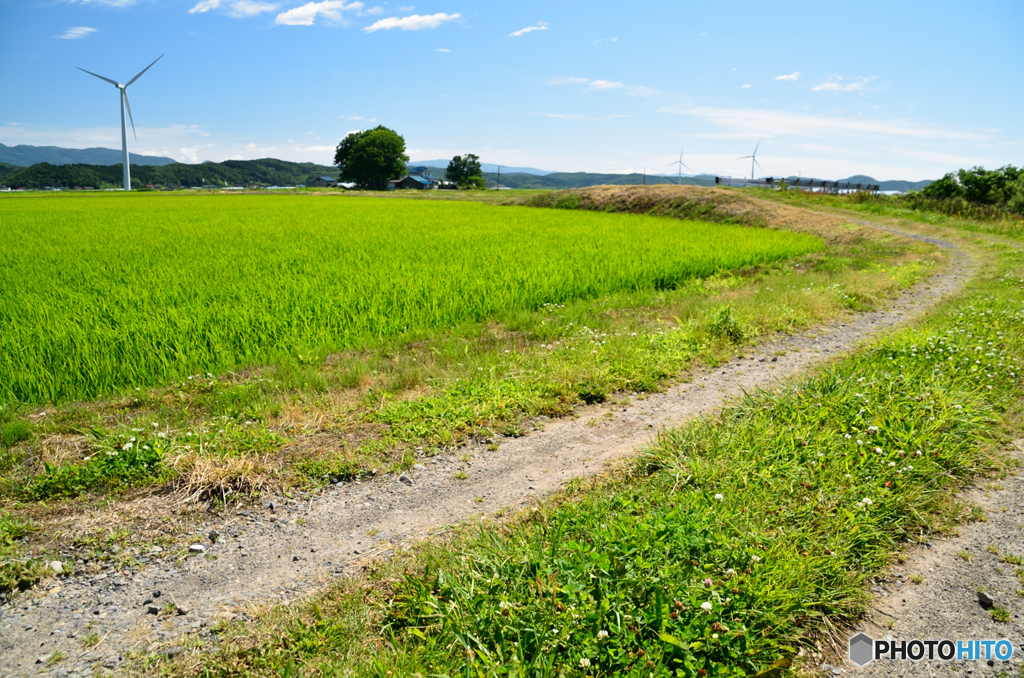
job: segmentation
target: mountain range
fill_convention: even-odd
[[[122,151],[104,148],[71,149],[52,146],[35,146],[27,145],[7,146],[0,143],[0,163],[5,163],[25,167],[44,162],[56,165],[74,164],[113,165],[122,163]],[[129,153],[131,165],[161,166],[176,163],[174,159],[168,157],[150,156]]]
[[[297,163],[273,159],[192,164],[177,163],[171,158],[131,154],[133,185],[140,187],[151,185],[194,187],[209,185],[231,186],[308,184],[320,176],[335,176],[338,168],[312,163]],[[99,188],[120,186],[120,151],[102,148],[78,149],[21,145],[12,147],[0,144],[0,184],[27,188],[91,186]],[[595,185],[662,184],[677,183],[676,175],[609,174],[580,172],[557,172],[528,167],[501,166],[501,186],[511,188],[550,189],[582,188]],[[879,184],[882,191],[900,191],[919,190],[932,181],[880,181],[864,175],[855,175],[838,181],[845,183]],[[412,161],[408,167],[423,166],[438,170],[435,174],[442,177],[449,161],[444,159]],[[714,186],[714,175],[683,175],[680,184]],[[496,185],[498,164],[481,163],[488,187]]]

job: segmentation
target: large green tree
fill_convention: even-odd
[[[483,174],[479,157],[473,153],[465,156],[455,156],[450,162],[446,170],[446,179],[461,188],[485,188]]]
[[[374,129],[351,133],[344,138],[336,148],[335,163],[339,169],[339,180],[355,183],[361,187],[376,190],[385,190],[389,180],[401,177],[406,171],[406,163],[410,160],[405,153],[405,142],[403,137],[392,130],[383,126],[379,126]]]
[[[970,202],[998,206],[1003,206],[1015,198],[1017,182],[1024,174],[1024,168],[1016,168],[1010,164],[999,169],[988,171],[981,167],[959,170],[955,173],[949,173],[923,189],[921,193],[927,197],[943,199],[961,198]]]

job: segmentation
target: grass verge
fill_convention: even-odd
[[[146,502],[145,511],[135,499],[162,488],[194,501],[190,506],[219,505],[271,491],[287,491],[410,466],[417,458],[478,440],[496,448],[504,437],[523,435],[539,418],[570,415],[579,405],[624,400],[662,389],[693,365],[717,365],[763,335],[798,330],[849,312],[865,310],[925,277],[940,259],[931,247],[817,215],[805,220],[773,205],[769,212],[751,207],[750,202],[718,191],[727,201],[722,209],[741,223],[779,223],[823,237],[825,251],[768,266],[723,273],[661,290],[634,290],[514,313],[437,332],[409,334],[322,360],[297,357],[269,366],[225,375],[197,374],[162,388],[134,392],[112,400],[0,413],[0,508],[41,524],[79,512],[104,511],[104,520],[130,528],[125,548],[142,548],[171,529],[160,514],[160,502]],[[61,543],[35,539],[33,550],[82,550],[101,536],[62,529]],[[106,500],[113,497],[121,501],[110,509]]]
[[[533,417],[566,415],[578,405],[659,390],[694,363],[716,365],[761,335],[798,330],[846,312],[864,310],[928,275],[936,260],[931,247],[826,219],[807,227],[826,238],[826,251],[775,264],[690,280],[669,289],[629,291],[508,314],[438,332],[411,333],[322,360],[292,357],[272,366],[218,376],[197,374],[170,385],[99,403],[80,403],[3,414],[12,441],[0,455],[0,496],[18,504],[124,492],[140,486],[171,485],[194,497],[209,500],[276,488],[350,478],[372,470],[403,467],[418,455],[462,444],[471,437],[493,440],[521,434]],[[755,224],[778,215],[748,214],[735,217]]]
[[[506,524],[469,527],[447,543],[433,542],[404,561],[383,564],[365,580],[343,582],[304,604],[268,610],[255,625],[225,627],[218,654],[176,666],[176,672],[208,676],[263,675],[320,675],[743,676],[785,665],[802,651],[820,652],[867,604],[866,582],[879,573],[902,541],[941,531],[972,514],[952,494],[978,474],[998,474],[1007,468],[998,451],[1008,435],[1020,429],[1024,340],[1018,330],[1024,320],[1024,254],[996,246],[990,267],[954,301],[935,311],[920,326],[894,333],[814,376],[797,381],[776,392],[751,394],[720,414],[665,433],[631,472],[576,488]]]

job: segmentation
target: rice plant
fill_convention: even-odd
[[[787,232],[646,217],[456,203],[286,196],[47,196],[7,198],[0,213],[0,396],[0,402],[40,403],[84,399],[162,383],[185,376],[272,362],[282,357],[316,363],[328,353],[408,332],[421,332],[621,290],[671,288],[689,279],[739,267],[764,264],[822,248],[819,238]]]

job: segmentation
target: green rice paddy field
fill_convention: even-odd
[[[84,399],[164,382],[198,372],[215,372],[273,361],[283,356],[314,361],[335,350],[359,347],[375,339],[447,327],[575,299],[632,289],[670,288],[692,278],[746,266],[763,264],[822,249],[817,237],[783,231],[649,217],[450,202],[292,196],[142,196],[15,196],[0,200],[0,403],[40,403]]]

